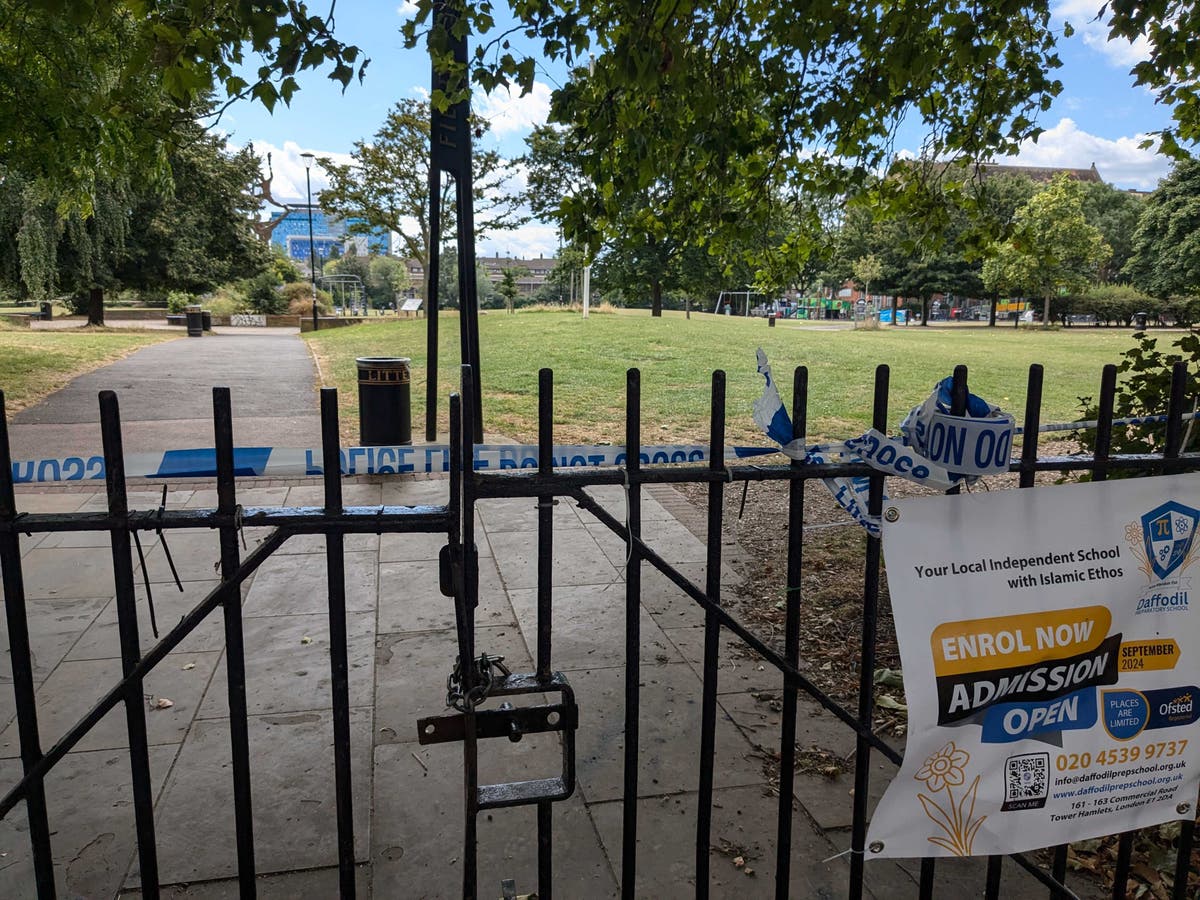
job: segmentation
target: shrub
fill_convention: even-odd
[[[169,291],[166,299],[168,312],[174,314],[182,313],[188,305],[196,304],[197,300],[191,294],[181,291]]]
[[[280,292],[286,303],[288,312],[295,315],[312,316],[312,297],[313,293],[311,284],[304,282],[293,282],[283,286]],[[318,290],[317,295],[318,313],[323,314],[330,314],[332,310],[332,298],[326,291]]]
[[[1176,352],[1165,354],[1156,348],[1158,339],[1139,331],[1133,335],[1135,345],[1125,352],[1117,367],[1119,375],[1114,405],[1114,417],[1121,418],[1161,415],[1167,412],[1173,364],[1178,361],[1187,362],[1187,378],[1185,382],[1185,411],[1195,412],[1200,402],[1200,331],[1193,330],[1177,338],[1172,345]],[[1110,451],[1119,454],[1134,453],[1157,454],[1165,449],[1166,424],[1114,427]],[[1186,424],[1182,452],[1191,452],[1200,446],[1200,431],[1193,421]],[[1073,433],[1085,451],[1094,451],[1097,431],[1093,428]],[[1079,398],[1084,419],[1091,420],[1098,418],[1099,409],[1091,397]],[[1121,478],[1119,470],[1110,474]]]

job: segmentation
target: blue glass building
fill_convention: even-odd
[[[348,233],[348,225],[356,221],[339,219],[328,215],[315,204],[312,208],[312,229],[315,254],[319,262],[329,258],[335,245],[340,254],[344,254],[348,245],[355,244],[359,254],[375,253],[386,254],[390,248],[390,237],[387,233],[377,230],[368,235],[353,235]],[[280,220],[271,233],[271,242],[282,248],[288,257],[307,266],[310,260],[309,233],[309,208],[304,205],[297,205],[286,211],[278,210],[271,212],[271,222]]]

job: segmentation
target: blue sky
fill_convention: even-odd
[[[336,32],[343,41],[359,45],[371,59],[366,79],[345,91],[322,76],[306,72],[290,107],[278,106],[273,115],[257,104],[241,102],[228,111],[219,126],[236,146],[252,143],[261,154],[272,153],[275,195],[282,200],[304,200],[304,172],[299,155],[308,150],[320,156],[345,157],[355,140],[369,138],[398,98],[419,96],[430,84],[429,58],[420,50],[405,50],[399,28],[414,9],[408,0],[357,0],[338,5]],[[1016,163],[1086,168],[1094,162],[1104,180],[1119,187],[1149,190],[1170,170],[1167,160],[1137,147],[1142,135],[1167,125],[1170,111],[1155,104],[1151,93],[1134,86],[1128,69],[1145,55],[1144,42],[1108,42],[1103,24],[1092,22],[1100,0],[1061,0],[1054,5],[1056,28],[1068,20],[1076,30],[1074,37],[1058,42],[1063,68],[1057,71],[1065,89],[1039,123],[1047,130],[1036,143],[1023,147]],[[491,122],[493,132],[485,139],[509,157],[523,153],[523,139],[533,125],[545,119],[550,92],[564,69],[539,67],[535,92],[525,97],[496,96],[476,98],[473,108]],[[534,222],[520,230],[480,242],[479,253],[521,256],[552,255],[558,243],[554,227]],[[314,191],[325,185],[322,173],[313,170]],[[920,137],[914,133],[908,139],[915,151]]]

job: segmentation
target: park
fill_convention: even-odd
[[[6,127],[0,166],[0,540],[6,667],[0,675],[0,894],[24,897],[956,897],[1192,898],[1200,888],[1197,634],[1188,596],[1199,528],[1200,245],[1196,245],[1195,62],[1179,42],[1196,26],[1191,8],[981,10],[965,2],[796,11],[751,0],[730,6],[500,5],[432,0],[321,11],[296,2],[208,8],[120,1],[89,10],[14,9],[3,24]]]

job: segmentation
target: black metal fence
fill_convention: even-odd
[[[104,513],[21,514],[16,507],[7,430],[0,393],[0,555],[24,776],[0,797],[0,816],[9,816],[24,800],[39,898],[54,898],[53,835],[43,784],[48,773],[115,705],[125,706],[143,896],[158,896],[158,871],[142,684],[146,675],[201,622],[219,609],[224,617],[238,874],[242,896],[255,895],[255,863],[240,584],[287,540],[299,534],[325,534],[331,649],[338,852],[341,896],[355,897],[343,537],[356,533],[433,532],[448,535],[441,557],[441,590],[455,601],[458,652],[448,683],[447,703],[456,713],[420,720],[417,732],[422,743],[462,742],[464,782],[463,897],[477,897],[476,820],[480,811],[522,805],[537,807],[538,897],[553,896],[553,803],[571,796],[575,782],[574,737],[580,719],[569,679],[552,667],[553,503],[567,497],[622,539],[626,546],[623,829],[620,874],[622,897],[634,897],[637,872],[641,573],[644,565],[659,571],[705,612],[698,804],[694,838],[696,897],[708,897],[720,637],[727,630],[778,672],[783,690],[774,895],[787,898],[794,857],[791,831],[796,770],[797,699],[806,693],[856,734],[853,817],[847,897],[863,896],[867,798],[873,752],[898,764],[902,756],[874,733],[874,676],[880,582],[880,541],[866,539],[858,706],[847,710],[800,671],[805,485],[814,478],[868,476],[870,514],[881,513],[885,477],[863,464],[726,465],[725,456],[725,375],[713,373],[708,464],[689,466],[643,466],[640,460],[641,384],[638,370],[627,373],[626,464],[606,469],[554,470],[552,457],[553,385],[549,369],[539,374],[539,469],[513,472],[473,472],[473,430],[463,420],[476,401],[470,369],[463,369],[463,395],[452,396],[449,503],[441,507],[343,507],[335,391],[321,395],[325,504],[315,508],[243,508],[237,503],[229,391],[213,390],[218,502],[216,509],[132,511],[128,508],[117,397],[108,391],[99,397],[109,506]],[[47,750],[39,740],[19,534],[60,531],[110,532],[123,673],[97,704]],[[534,497],[538,507],[536,667],[533,673],[512,673],[476,645],[474,616],[479,588],[474,509],[480,499]],[[722,526],[725,483],[770,480],[788,481],[787,591],[783,649],[778,651],[739,621],[721,601]],[[146,653],[140,652],[131,541],[141,532],[184,528],[215,528],[220,534],[222,582]],[[1042,367],[1030,368],[1021,456],[1012,466],[1022,488],[1033,487],[1038,472],[1087,472],[1098,481],[1115,472],[1150,475],[1200,469],[1200,457],[1180,454],[1187,370],[1181,362],[1174,370],[1162,456],[1111,455],[1116,369],[1106,366],[1101,380],[1099,426],[1092,457],[1039,458],[1037,441],[1042,389]],[[643,540],[640,503],[643,485],[687,482],[708,484],[706,576],[704,585],[694,584]],[[558,731],[563,769],[556,777],[498,785],[479,784],[478,740]],[[1067,846],[1054,848],[1049,870],[1022,853],[1010,859],[1053,897],[1075,897],[1066,882]],[[1195,824],[1184,822],[1175,853],[1173,900],[1185,899]],[[584,490],[595,485],[621,485],[628,500],[624,521],[613,515]],[[806,435],[807,370],[795,370],[792,416],[795,437]],[[1125,898],[1135,835],[1121,834],[1112,896]],[[887,430],[889,369],[880,366],[875,379],[873,426]],[[243,526],[270,526],[272,533],[242,559],[237,534]],[[556,696],[558,701],[520,708],[484,706],[486,700],[520,695]],[[988,898],[1000,897],[1003,858],[989,857],[983,891]],[[933,897],[935,860],[921,861],[919,897]],[[954,407],[961,414],[966,402],[966,368],[955,370]]]

